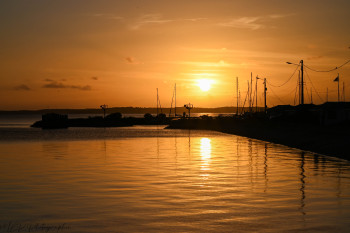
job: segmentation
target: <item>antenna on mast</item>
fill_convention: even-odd
[[[172,98],[171,105],[169,113],[169,118],[171,115],[172,108],[174,99],[175,96],[175,105],[174,109],[175,111],[174,115],[176,118],[176,84],[175,82],[174,90]]]
[[[104,119],[105,117],[106,111],[108,107],[108,105],[104,104],[99,107],[103,110],[104,114]]]

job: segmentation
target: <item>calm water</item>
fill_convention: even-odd
[[[34,227],[36,223],[47,226],[61,226],[65,228],[48,232],[300,232],[350,232],[350,162],[322,156],[278,145],[236,136],[207,131],[167,130],[155,126],[106,129],[82,128],[74,128],[63,130],[42,130],[19,127],[0,127],[0,232],[6,232],[10,227],[28,232],[29,227]]]
[[[41,114],[13,114],[9,115],[5,114],[0,114],[0,128],[6,127],[17,128],[22,128],[27,127],[31,125],[35,122],[41,120]],[[234,114],[232,113],[222,113],[224,114],[218,113],[191,113],[191,116],[196,117],[203,116],[201,115],[216,116],[220,115],[227,116],[231,116]],[[97,116],[103,116],[103,114],[68,114],[68,118],[85,118]],[[143,114],[122,114],[123,117],[134,117],[141,118],[145,115]],[[153,114],[154,117],[157,114]]]

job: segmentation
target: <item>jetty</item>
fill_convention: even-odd
[[[165,117],[165,114],[159,114],[156,116],[146,113],[143,118],[129,117],[122,117],[122,114],[118,112],[110,114],[104,117],[100,116],[96,116],[84,118],[74,118],[70,119],[67,115],[52,113],[42,114],[42,120],[35,122],[30,126],[36,128],[49,129],[59,129],[73,127],[126,127],[136,125],[168,125],[172,118]]]
[[[204,115],[197,117],[190,117],[188,114],[181,117],[168,117],[164,114],[153,115],[149,113],[144,114],[144,117],[124,117],[119,112],[110,114],[104,117],[100,116],[81,118],[68,118],[68,116],[63,114],[49,113],[42,115],[42,120],[34,123],[31,127],[46,129],[51,129],[75,127],[124,127],[136,125],[164,125],[165,128],[170,129],[216,130],[215,131],[242,136],[285,145],[291,147],[314,152],[320,154],[328,155],[350,160],[350,155],[348,147],[350,144],[350,102],[328,102],[321,105],[306,104],[294,106],[288,105],[279,105],[268,109],[266,113],[264,111],[256,112],[246,112],[240,115],[232,114],[219,115],[215,117]]]
[[[321,105],[300,105],[296,106],[284,105],[277,106],[269,109],[266,114],[260,112],[241,115],[211,117],[209,116],[202,116],[198,118],[183,118],[172,120],[167,128],[172,129],[199,129],[220,131],[220,132],[238,135],[284,145],[321,154],[339,157],[345,159],[350,160],[350,155],[348,145],[350,145],[350,102],[328,102]]]

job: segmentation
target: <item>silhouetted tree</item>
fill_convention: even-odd
[[[159,113],[157,117],[159,117],[157,118],[162,120],[166,119],[166,115],[163,113],[160,113],[160,115]]]
[[[151,119],[154,117],[149,113],[145,113],[144,116],[145,119]]]
[[[201,115],[200,118],[204,120],[212,119],[212,117],[207,115]]]

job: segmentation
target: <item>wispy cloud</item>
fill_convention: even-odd
[[[162,62],[158,62],[160,63],[177,64],[189,65],[193,66],[204,67],[230,67],[234,65],[235,64],[228,63],[223,60],[221,60],[217,62],[208,62],[190,61],[180,61]]]
[[[223,22],[218,24],[219,26],[235,28],[239,28],[244,29],[244,28],[254,30],[261,29],[265,27],[263,24],[257,22],[261,18],[259,17],[240,17],[242,18],[233,19],[227,20],[229,21]]]
[[[198,77],[216,77],[220,75],[216,73],[207,73],[203,72],[199,72],[197,73],[181,73],[181,75],[189,76]]]
[[[161,14],[146,14],[139,17],[133,25],[131,25],[131,29],[137,30],[138,29],[148,24],[162,24],[172,22],[175,20],[167,19],[163,19]]]
[[[126,57],[125,60],[129,63],[134,63],[134,58],[130,57]]]
[[[31,88],[24,84],[20,84],[22,85],[15,86],[14,89],[15,90],[20,90],[18,91],[22,90],[27,91],[31,90]]]
[[[45,84],[41,87],[46,88],[67,88],[67,86],[62,83],[54,81],[51,82],[47,84]]]
[[[124,58],[127,64],[133,64],[134,65],[141,64],[136,58],[129,56]]]
[[[181,49],[183,49],[187,51],[193,51],[198,53],[202,53],[211,54],[211,56],[215,57],[220,56],[224,56],[229,60],[248,60],[246,59],[253,60],[265,60],[263,59],[274,60],[279,59],[285,57],[295,57],[297,53],[287,53],[271,51],[267,51],[247,50],[243,50],[224,48],[213,49],[211,48],[193,48],[185,47]],[[230,64],[235,65],[242,65],[240,64],[234,64],[230,63]]]
[[[162,14],[158,13],[155,13],[143,14],[135,18],[128,17],[124,17],[122,16],[109,13],[97,13],[93,14],[89,14],[90,17],[94,17],[102,19],[115,20],[125,23],[128,28],[133,30],[137,30],[148,25],[154,25],[158,24],[159,25],[178,21],[189,22],[196,22],[201,20],[208,19],[206,18],[199,17],[193,18],[180,18],[172,19],[164,18]]]
[[[98,77],[94,76],[95,77],[91,77],[91,79],[96,81],[97,79],[98,81]]]
[[[184,21],[188,21],[195,22],[203,20],[206,20],[208,18],[204,18],[201,17],[197,18],[193,18],[181,19]]]
[[[81,90],[88,91],[92,89],[90,85],[81,86],[77,85],[78,86],[74,85],[70,85],[72,86],[68,86],[69,88]]]
[[[235,28],[242,29],[247,29],[254,30],[263,29],[267,27],[266,23],[270,21],[287,17],[292,15],[294,14],[273,14],[271,15],[263,16],[251,17],[247,17],[233,18],[226,21],[225,22],[221,22],[217,24],[218,26]]]
[[[275,19],[283,18],[293,16],[297,14],[293,13],[289,13],[287,14],[272,14],[267,16],[268,18]]]
[[[146,14],[142,15],[131,24],[130,28],[134,30],[136,30],[147,25],[154,24],[164,24],[174,22],[179,22],[183,21],[183,22],[187,21],[191,22],[195,22],[206,19],[207,18],[185,18],[171,19],[167,19],[162,16],[162,14],[155,13],[157,14]]]
[[[64,84],[61,82],[54,81],[50,81],[49,83],[43,85],[42,88],[46,88],[59,89],[67,88],[76,89],[80,90],[87,91],[92,89],[90,85],[83,85],[85,86],[77,85],[68,85]]]

